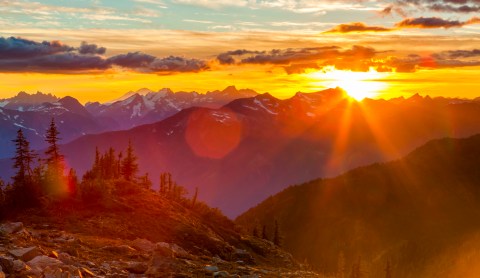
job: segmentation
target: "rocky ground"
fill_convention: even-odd
[[[154,216],[166,226],[156,226],[143,209],[149,208],[134,202],[129,203],[130,210],[114,208],[115,213],[100,210],[95,213],[85,209],[80,213],[76,207],[76,213],[56,210],[47,214],[34,212],[18,215],[14,218],[23,222],[5,222],[0,225],[0,277],[41,277],[48,278],[81,277],[274,277],[319,277],[296,262],[290,254],[275,246],[271,242],[225,228],[231,224],[223,219],[224,224],[215,223],[212,215],[212,223],[186,209],[163,200],[163,204],[157,203],[159,209],[165,213],[161,219],[158,211],[149,209],[150,216]],[[137,221],[141,221],[145,226],[139,227]],[[156,199],[149,194],[148,198]]]

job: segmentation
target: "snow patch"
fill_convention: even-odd
[[[132,113],[130,117],[131,118],[136,117],[134,116],[140,117],[141,115],[141,108],[142,104],[140,103],[138,103],[134,105],[132,109]]]
[[[262,108],[268,113],[273,115],[277,115],[278,113],[271,110],[264,105],[264,103],[257,99],[254,99],[254,103]]]
[[[14,123],[15,126],[25,129],[29,130],[34,131],[36,135],[40,135],[39,134],[36,129],[31,128],[23,126],[23,125],[16,123]]]

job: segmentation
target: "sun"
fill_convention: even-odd
[[[372,69],[366,72],[358,72],[343,70],[338,70],[333,67],[327,67],[319,71],[310,73],[310,77],[316,80],[316,82],[321,84],[326,87],[339,87],[345,90],[350,97],[358,101],[360,101],[366,98],[373,98],[377,96],[387,87],[386,82],[382,82],[381,79],[384,78],[387,73],[380,73]]]

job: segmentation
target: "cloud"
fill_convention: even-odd
[[[79,53],[82,54],[98,54],[102,55],[105,54],[106,50],[106,48],[104,47],[99,47],[95,44],[89,44],[86,42],[82,42],[80,47],[79,49]]]
[[[350,23],[342,24],[336,26],[328,31],[322,32],[327,34],[330,33],[347,33],[376,32],[386,32],[391,31],[394,29],[378,26],[369,26],[361,22],[354,22]]]
[[[110,58],[108,60],[111,64],[125,68],[132,69],[139,72],[150,73],[159,73],[182,72],[196,72],[208,69],[208,66],[206,62],[198,59],[188,59],[183,57],[173,56],[162,58],[158,58],[154,56],[139,52],[130,53],[117,55]]]
[[[466,21],[450,20],[446,20],[441,18],[435,17],[421,17],[417,18],[407,18],[399,22],[395,26],[398,28],[420,28],[424,29],[437,28],[443,28],[448,29],[446,28],[462,27],[466,25],[475,24],[480,23],[480,19],[476,17],[471,18],[471,19]]]
[[[10,37],[8,38],[0,37],[0,59],[28,58],[32,58],[59,53],[73,51],[75,48],[65,45],[58,41],[53,41],[49,42],[45,41],[41,42],[41,43],[33,41],[20,38]]]
[[[197,59],[191,59],[175,56],[170,56],[162,58],[139,52],[132,52],[125,54],[121,54],[106,58],[101,55],[106,54],[106,48],[84,42],[81,43],[80,47],[73,47],[63,44],[58,41],[45,41],[41,43],[25,39],[12,37],[8,38],[0,37],[0,72],[30,72],[53,73],[83,73],[103,71],[116,67],[137,72],[166,74],[182,72],[196,72],[208,69],[208,65],[205,61]]]
[[[173,0],[174,3],[189,5],[199,6],[208,8],[213,9],[218,9],[224,7],[243,7],[248,5],[249,1],[245,0]]]
[[[476,0],[397,0],[392,6],[398,9],[403,11],[407,9],[411,11],[420,9],[432,11],[436,12],[451,13],[474,13],[480,11],[480,1]]]
[[[480,55],[480,49],[475,49],[471,50],[454,50],[446,51],[436,54],[436,57],[439,58],[448,58],[453,59],[464,58],[479,57]]]

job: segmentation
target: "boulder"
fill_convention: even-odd
[[[60,261],[60,260],[43,255],[39,256],[38,256],[27,262],[27,265],[31,267],[33,269],[42,270],[48,267],[58,267],[64,264]]]
[[[219,268],[217,266],[211,265],[206,265],[204,269],[209,272],[213,272],[211,273],[219,271]]]
[[[4,233],[9,234],[16,233],[22,230],[24,227],[22,222],[10,222],[0,225],[0,231],[2,231]]]
[[[7,252],[14,257],[14,258],[23,260],[24,261],[29,261],[34,258],[40,255],[42,255],[41,254],[40,250],[36,247],[30,247],[26,248],[22,248],[10,250]]]
[[[155,244],[150,241],[146,239],[140,239],[138,238],[131,242],[131,246],[136,249],[140,251],[148,252],[152,252],[155,250],[156,246],[156,244]]]
[[[70,278],[71,276],[71,274],[70,273],[59,268],[51,267],[46,267],[44,271],[43,272],[44,278]]]
[[[0,257],[0,266],[2,269],[2,271],[8,274],[13,273],[14,271],[14,259],[9,257],[1,256]]]
[[[124,255],[128,254],[135,251],[136,250],[127,245],[121,245],[119,246],[106,246],[101,248],[101,250],[103,250],[114,253]]]
[[[126,268],[125,268],[128,272],[136,274],[143,274],[148,270],[148,266],[146,263],[140,262],[129,262]]]
[[[214,272],[213,275],[215,277],[230,277],[230,274],[226,271],[216,271],[218,272]]]

